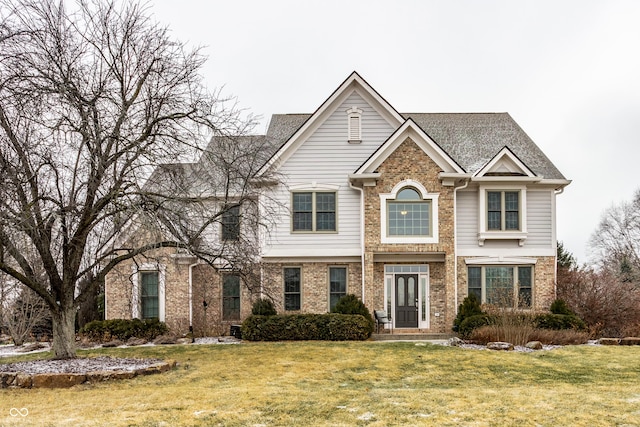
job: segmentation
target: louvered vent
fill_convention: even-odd
[[[362,110],[355,107],[350,108],[352,109],[347,110],[348,118],[348,143],[360,143],[362,139],[361,130],[361,122]]]

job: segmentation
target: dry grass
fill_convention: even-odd
[[[575,346],[547,352],[513,353],[469,350],[418,343],[353,343],[298,342],[294,343],[260,343],[239,345],[177,346],[100,350],[89,354],[170,358],[178,360],[179,368],[167,374],[62,390],[0,390],[0,425],[103,426],[211,426],[369,425],[374,426],[405,425],[471,426],[557,426],[640,425],[640,347]],[[29,415],[23,418],[10,416],[10,408],[28,408]]]

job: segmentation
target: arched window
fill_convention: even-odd
[[[432,235],[431,224],[431,200],[424,200],[416,189],[409,187],[405,187],[397,193],[396,198],[387,202],[388,218],[387,236],[414,236],[429,237]]]
[[[397,243],[401,244],[410,243],[426,244],[431,243],[438,243],[439,239],[438,234],[439,230],[438,219],[438,193],[431,193],[419,182],[411,179],[407,179],[396,184],[390,193],[380,194],[380,223],[381,227],[380,234],[381,243]]]

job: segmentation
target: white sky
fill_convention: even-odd
[[[640,185],[637,173],[640,163],[640,1],[547,0],[521,1],[508,0],[374,1],[370,0],[270,1],[152,0],[149,4],[157,20],[171,28],[176,38],[203,47],[210,59],[204,71],[207,84],[212,88],[224,86],[224,93],[237,96],[241,106],[264,118],[257,132],[263,132],[272,113],[312,113],[353,70],[357,71],[400,112],[509,112],[567,178],[574,181],[558,199],[558,237],[582,264],[588,261],[588,242],[605,208],[631,198]]]

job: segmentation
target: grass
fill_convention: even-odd
[[[407,425],[466,426],[640,426],[640,347],[572,346],[547,352],[515,353],[480,351],[418,343],[376,343],[289,342],[285,343],[251,343],[240,345],[142,347],[81,352],[83,356],[155,357],[178,360],[179,366],[166,374],[60,390],[0,390],[0,426],[77,426],[288,426],[292,425],[371,426]],[[28,408],[27,417],[10,416],[10,408]],[[18,359],[13,358],[0,361],[4,364]]]

